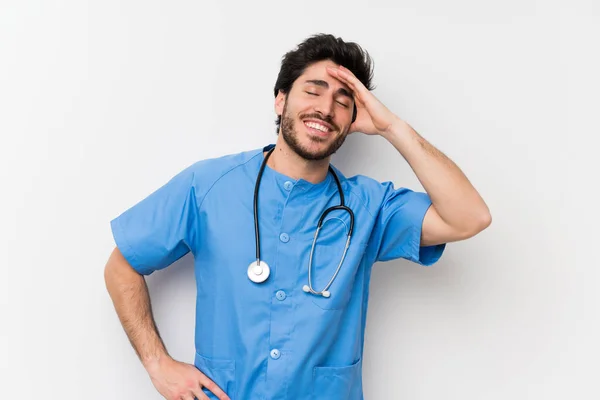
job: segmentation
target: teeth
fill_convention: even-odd
[[[328,128],[320,124],[313,122],[306,122],[306,125],[311,128],[319,130],[323,132],[328,132],[329,130]]]

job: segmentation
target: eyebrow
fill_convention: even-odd
[[[308,80],[304,83],[308,84],[312,84],[325,88],[329,88],[329,84],[325,81],[323,80],[314,79],[312,80]],[[353,95],[347,90],[343,88],[339,88],[337,92],[342,95],[349,97],[349,98],[353,98]]]

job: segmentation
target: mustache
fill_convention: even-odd
[[[305,114],[300,116],[301,121],[302,120],[307,119],[314,119],[323,121],[327,123],[332,126],[335,131],[339,131],[340,130],[338,126],[334,123],[332,117],[329,116],[324,118],[321,114],[315,113],[311,113],[313,114]]]

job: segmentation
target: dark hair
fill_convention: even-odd
[[[359,45],[353,42],[346,42],[329,34],[316,34],[306,39],[293,50],[286,53],[283,57],[280,71],[275,84],[274,91],[275,98],[280,90],[287,95],[296,79],[303,74],[306,68],[313,63],[324,60],[330,60],[349,69],[365,86],[369,90],[373,90],[372,84],[373,72],[373,62],[367,51],[362,49]],[[281,122],[281,115],[276,118],[277,131]],[[356,106],[355,104],[352,122],[356,117]]]

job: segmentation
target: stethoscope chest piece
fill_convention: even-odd
[[[263,261],[260,261],[260,265],[256,260],[249,265],[247,272],[248,276],[250,280],[256,283],[261,283],[267,280],[270,274],[270,269],[267,263]]]

